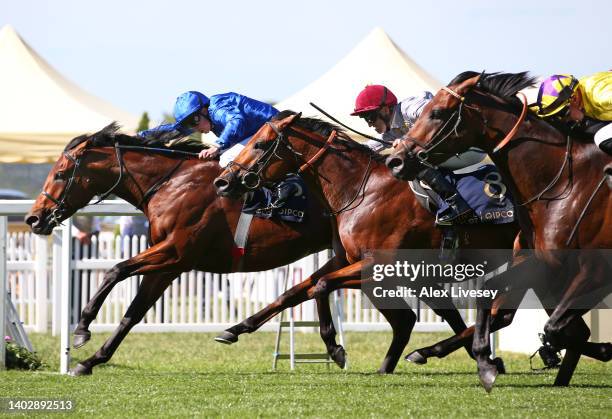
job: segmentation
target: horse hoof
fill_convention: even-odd
[[[497,372],[496,367],[492,366],[484,371],[480,370],[479,375],[480,381],[487,393],[491,392],[497,376]]]
[[[408,354],[405,358],[406,361],[419,365],[423,365],[427,363],[427,358],[424,357],[421,353],[417,351],[413,351],[412,353]]]
[[[79,363],[74,368],[70,370],[68,374],[73,377],[80,376],[92,375],[92,369],[85,366]]]
[[[495,365],[497,369],[498,374],[506,374],[506,371],[504,362],[502,358],[497,357],[492,360]]]
[[[344,348],[340,345],[334,349],[330,355],[333,361],[342,369],[344,369],[346,365],[346,352]]]
[[[91,332],[87,331],[86,332],[77,334],[74,334],[73,341],[73,349],[77,349],[83,346],[90,340],[91,336]]]
[[[226,330],[216,337],[213,339],[217,342],[229,345],[238,341],[238,336],[233,333]]]

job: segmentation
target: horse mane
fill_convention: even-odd
[[[169,137],[163,133],[159,135],[150,135],[146,137],[132,136],[125,134],[119,132],[120,126],[117,122],[113,122],[101,130],[91,135],[86,134],[76,137],[67,144],[64,151],[68,151],[76,147],[80,144],[86,142],[95,147],[112,147],[117,143],[121,145],[139,146],[145,148],[155,148],[170,149],[191,152],[199,152],[207,146],[197,141],[180,141],[173,143],[168,143]]]
[[[341,142],[349,147],[349,148],[357,150],[372,156],[375,161],[383,161],[386,156],[382,156],[375,152],[365,145],[353,139],[339,126],[318,118],[308,117],[299,117],[292,125],[306,130],[314,132],[326,138],[331,135],[332,131],[336,130],[338,134],[337,141]],[[285,110],[280,112],[271,119],[272,121],[281,120],[289,116],[298,114],[291,110]]]
[[[511,102],[517,93],[522,90],[534,86],[537,82],[537,78],[525,71],[517,73],[504,73],[500,72],[490,73],[483,73],[477,84],[478,90],[488,93]],[[450,82],[448,86],[461,83],[466,80],[481,74],[473,71],[467,71],[458,75]]]

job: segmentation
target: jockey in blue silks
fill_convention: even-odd
[[[207,161],[223,155],[220,162],[223,167],[236,156],[256,131],[279,111],[270,105],[233,92],[215,95],[208,97],[198,91],[189,91],[177,97],[173,113],[176,121],[172,124],[165,124],[149,130],[139,132],[140,137],[167,132],[173,139],[172,132],[176,138],[190,135],[194,132],[207,133],[211,131],[217,136],[216,145],[202,151],[198,157]]]
[[[198,91],[188,91],[177,98],[173,112],[176,122],[172,124],[164,124],[152,129],[137,133],[143,137],[165,133],[169,134],[168,139],[184,137],[196,132],[206,134],[212,131],[217,136],[216,145],[200,151],[199,158],[205,160],[210,160],[220,157],[220,164],[223,168],[238,155],[245,145],[258,130],[263,125],[280,111],[268,104],[233,92],[215,95],[208,97]],[[296,193],[298,189],[293,182],[288,179],[276,185],[276,192],[274,205],[279,206],[283,205],[289,197]]]

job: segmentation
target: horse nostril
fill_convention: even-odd
[[[226,191],[229,186],[230,182],[229,182],[225,179],[221,177],[219,177],[214,180],[213,184],[217,190],[218,192],[222,192]]]
[[[395,173],[399,172],[403,169],[404,163],[404,162],[403,158],[396,156],[391,156],[386,160],[386,164],[388,168],[392,170]]]
[[[24,220],[24,221],[24,222],[31,227],[35,227],[39,222],[40,221],[38,216],[32,215],[28,216],[27,214]]]

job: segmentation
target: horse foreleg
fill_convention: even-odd
[[[318,280],[326,274],[334,271],[344,263],[339,257],[332,257],[327,263],[305,280],[289,289],[282,294],[274,301],[255,314],[235,325],[227,329],[221,334],[215,338],[216,342],[231,344],[238,341],[239,334],[247,333],[251,333],[255,331],[272,318],[281,312],[286,308],[294,306],[309,299],[313,298],[312,291]]]
[[[391,344],[386,354],[382,364],[377,372],[384,374],[393,373],[402,354],[405,348],[408,343],[417,318],[414,312],[410,309],[378,309],[380,311],[392,327],[393,335]]]
[[[78,348],[84,345],[91,337],[89,326],[96,317],[104,301],[115,285],[125,279],[136,274],[139,269],[146,265],[154,265],[154,269],[159,269],[159,264],[167,261],[168,256],[165,252],[168,246],[162,242],[146,250],[131,258],[119,263],[109,270],[105,275],[103,281],[94,295],[83,309],[80,320],[74,332],[73,343],[74,348]]]
[[[145,275],[142,281],[139,289],[134,299],[127,310],[123,318],[112,335],[92,357],[80,362],[70,371],[70,375],[77,376],[91,374],[93,367],[101,363],[108,362],[122,341],[134,325],[140,322],[148,310],[158,299],[176,276],[173,272],[155,275]]]
[[[474,331],[475,327],[471,326],[449,338],[445,339],[430,346],[418,349],[406,356],[405,360],[421,365],[427,363],[427,359],[431,357],[443,358],[462,347],[472,348]],[[516,312],[516,308],[508,309],[501,308],[505,305],[516,306],[522,299],[527,290],[518,290],[513,292],[501,295],[494,301],[493,308],[491,330],[493,332],[506,327],[511,324],[514,316]],[[505,371],[501,358],[494,359],[500,372]],[[473,359],[471,350],[468,352]]]
[[[567,348],[565,355],[555,381],[554,386],[567,386],[570,382],[584,347],[590,335],[590,331],[580,318],[585,313],[602,298],[610,293],[610,281],[606,279],[609,274],[609,270],[605,262],[598,258],[598,255],[586,254],[579,256],[579,270],[566,289],[557,306],[551,315],[544,328],[546,338],[556,349]],[[585,295],[590,295],[590,301],[582,301]]]

